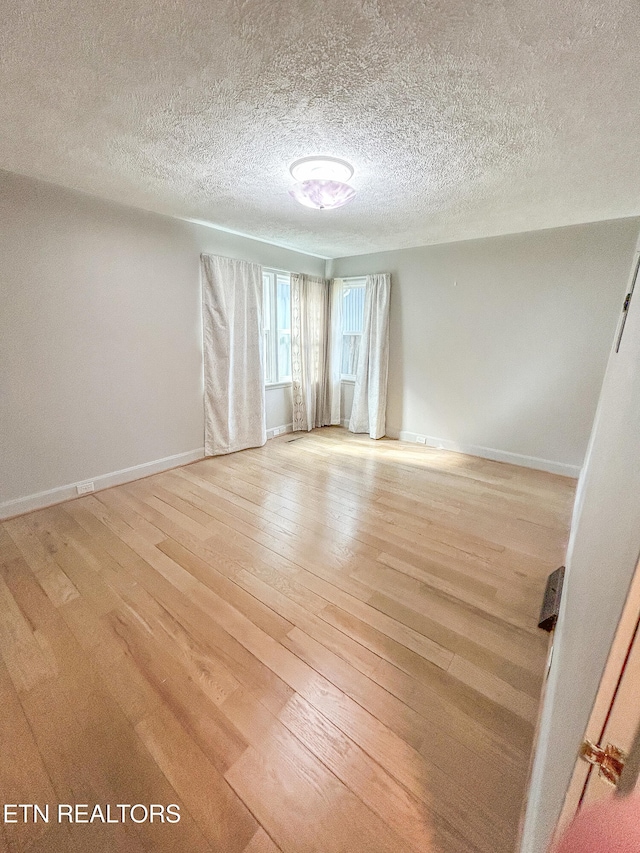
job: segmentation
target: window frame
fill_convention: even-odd
[[[264,380],[266,388],[289,387],[292,383],[292,375],[280,375],[278,334],[282,331],[287,331],[291,336],[291,316],[289,312],[288,326],[279,327],[278,306],[277,292],[279,283],[285,281],[290,291],[291,285],[291,274],[285,271],[268,268],[263,268],[263,298],[267,288],[269,292],[269,330],[271,334],[271,345],[267,346],[265,337],[263,337],[264,347]],[[263,321],[266,312],[263,308]],[[268,381],[267,376],[273,377]],[[268,279],[268,285],[264,280]]]
[[[366,286],[366,276],[355,276],[348,279],[343,279],[343,291],[350,289],[360,289],[365,290]],[[344,324],[344,305],[343,303],[341,338],[342,342],[341,355],[341,362],[344,349],[344,340],[345,336],[358,336],[361,341],[362,332],[345,331]],[[343,382],[354,383],[356,380],[356,374],[345,374],[341,372],[340,381]],[[363,309],[362,328],[364,325],[364,300],[363,303]]]

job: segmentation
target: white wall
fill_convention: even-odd
[[[293,415],[292,384],[267,387],[266,392],[266,420],[268,436],[271,437],[269,431],[275,428],[288,427],[292,425]]]
[[[323,275],[325,261],[205,227],[116,205],[0,171],[0,440],[0,503],[202,448],[203,428],[199,255],[204,251],[251,260],[268,266]]]
[[[583,461],[609,349],[640,224],[637,218],[345,258],[327,264],[331,276],[353,276],[375,271],[392,273],[390,365],[387,431],[392,437],[404,433],[424,434],[451,447],[500,458],[577,475]]]
[[[349,380],[341,382],[341,417],[342,421],[346,421],[350,420],[353,403],[353,398],[355,386],[355,381]]]
[[[521,853],[545,853],[560,811],[606,660],[640,552],[640,353],[640,293],[637,282],[619,352],[611,352],[584,469],[579,482],[567,558],[567,569],[560,613],[554,639],[554,650],[541,721]]]

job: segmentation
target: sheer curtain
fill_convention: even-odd
[[[390,274],[367,275],[366,283],[363,330],[359,350],[351,418],[349,424],[349,431],[356,433],[368,433],[373,440],[385,436],[389,342]]]
[[[329,330],[329,373],[328,378],[330,398],[330,425],[341,425],[341,388],[342,366],[343,332],[343,313],[344,283],[342,279],[334,279],[331,283]]]
[[[293,431],[308,430],[331,423],[331,395],[329,383],[330,359],[329,353],[330,305],[330,287],[327,279],[294,273],[291,277],[291,346],[293,413]]]
[[[202,254],[201,259],[202,280],[205,430],[205,456],[218,455],[262,445],[266,442],[264,374],[263,370],[262,305],[263,295],[262,270],[259,265],[227,258]]]

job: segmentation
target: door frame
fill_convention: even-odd
[[[596,744],[600,743],[615,693],[622,674],[630,647],[633,641],[640,616],[640,556],[639,556],[628,594],[600,682],[594,703],[584,736]],[[578,757],[565,797],[563,807],[556,828],[554,837],[555,841],[578,810],[592,766]]]

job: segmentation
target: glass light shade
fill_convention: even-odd
[[[307,180],[296,183],[289,191],[290,195],[302,205],[316,209],[331,209],[339,207],[351,201],[356,194],[354,189],[348,184],[333,180]]]
[[[313,156],[303,158],[293,163],[289,169],[295,181],[302,182],[313,180],[319,180],[336,181],[346,183],[352,176],[354,171],[351,165],[345,161],[336,158]]]

